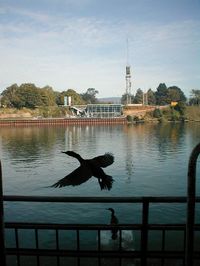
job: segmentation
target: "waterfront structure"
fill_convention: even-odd
[[[85,113],[87,117],[102,118],[110,118],[119,117],[122,115],[123,109],[121,104],[88,104],[85,110]]]
[[[123,105],[121,104],[89,104],[84,107],[82,105],[81,107],[77,106],[71,106],[70,109],[73,113],[74,115],[78,117],[97,118],[113,118],[122,116],[123,112]]]
[[[72,102],[71,96],[64,96],[64,106],[71,106],[71,102]]]

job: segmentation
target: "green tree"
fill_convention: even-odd
[[[3,95],[2,102],[4,104],[6,103],[7,106],[18,108],[26,107],[30,108],[34,108],[42,103],[39,90],[34,84],[28,83],[23,83],[25,84],[21,84],[18,88],[17,84],[14,84],[12,85],[2,92],[2,97]]]
[[[126,94],[123,94],[121,98],[121,104],[125,104],[124,105],[126,104],[126,100],[127,96]]]
[[[96,91],[95,88],[88,88],[86,92],[87,93],[82,93],[81,96],[83,100],[87,103],[91,104],[92,103],[98,103],[98,101],[96,97],[96,96],[98,93],[97,89]]]
[[[21,84],[17,92],[17,94],[20,100],[18,103],[18,106],[15,107],[20,108],[25,107],[34,109],[35,108],[38,106],[44,105],[43,104],[42,98],[41,96],[41,92],[39,88],[34,85],[36,84],[28,83],[23,83],[25,84]]]
[[[162,117],[162,113],[160,109],[159,108],[155,108],[157,109],[154,109],[153,113],[153,117],[156,118],[161,118]]]
[[[121,103],[125,105],[127,104],[127,94],[126,93],[122,95],[121,99]],[[131,95],[131,103],[135,102],[134,101],[134,97],[135,96]],[[130,96],[129,95],[129,97],[130,97]]]
[[[171,111],[170,120],[173,121],[179,121],[180,119],[180,115],[179,111],[175,110],[175,108],[173,107],[171,107]]]
[[[47,85],[47,86],[44,87],[40,89],[41,96],[40,96],[42,101],[42,105],[47,106],[55,106],[56,104],[56,94],[53,90],[53,88]]]
[[[14,107],[16,101],[20,101],[19,100],[17,93],[18,88],[19,88],[17,84],[14,84],[8,87],[3,91],[1,95],[2,95],[2,97],[1,101],[2,105],[9,107]]]
[[[143,103],[143,92],[140,88],[138,89],[137,90],[134,98],[134,102],[135,104],[139,104]]]
[[[129,123],[133,122],[133,117],[131,115],[127,115],[127,120]]]
[[[154,92],[150,89],[147,91],[148,100],[148,104],[151,105],[155,105],[156,103],[156,97]]]
[[[189,100],[189,104],[192,105],[200,105],[200,90],[196,89],[193,89],[191,92],[191,96]]]
[[[180,113],[180,115],[183,115],[181,116],[185,115],[186,108],[186,104],[183,102],[179,101],[177,105],[173,107],[175,108],[174,109]]]
[[[164,83],[160,83],[155,93],[156,100],[156,104],[159,105],[165,105],[169,104],[168,94],[168,90],[166,84]]]
[[[169,103],[173,101],[177,102],[181,101],[182,102],[186,102],[186,98],[183,92],[179,87],[175,86],[172,86],[168,88],[168,100],[170,101]]]

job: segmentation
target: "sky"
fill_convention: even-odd
[[[78,93],[86,92],[88,88],[94,88],[99,91],[97,97],[121,97],[125,92],[126,87],[125,78],[125,71],[126,65],[131,65],[132,92],[134,95],[139,87],[145,92],[150,88],[155,91],[160,83],[164,83],[169,87],[175,85],[182,89],[188,98],[192,89],[200,89],[200,0],[59,0],[0,0],[0,93],[12,84],[33,83],[39,87],[50,86],[56,91],[63,91],[69,89],[73,89]]]

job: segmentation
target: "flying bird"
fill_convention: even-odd
[[[103,155],[95,157],[91,159],[84,159],[78,154],[72,151],[65,151],[67,152],[62,152],[77,159],[79,161],[80,165],[79,167],[69,174],[64,177],[50,187],[57,187],[72,186],[76,186],[81,184],[87,181],[93,176],[97,178],[100,186],[101,190],[110,190],[112,187],[113,180],[112,176],[106,175],[102,168],[104,168],[110,165],[114,162],[114,156],[110,153],[106,153]]]

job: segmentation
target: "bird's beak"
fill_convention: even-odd
[[[61,151],[61,153],[65,153],[66,155],[66,152],[65,151]]]

